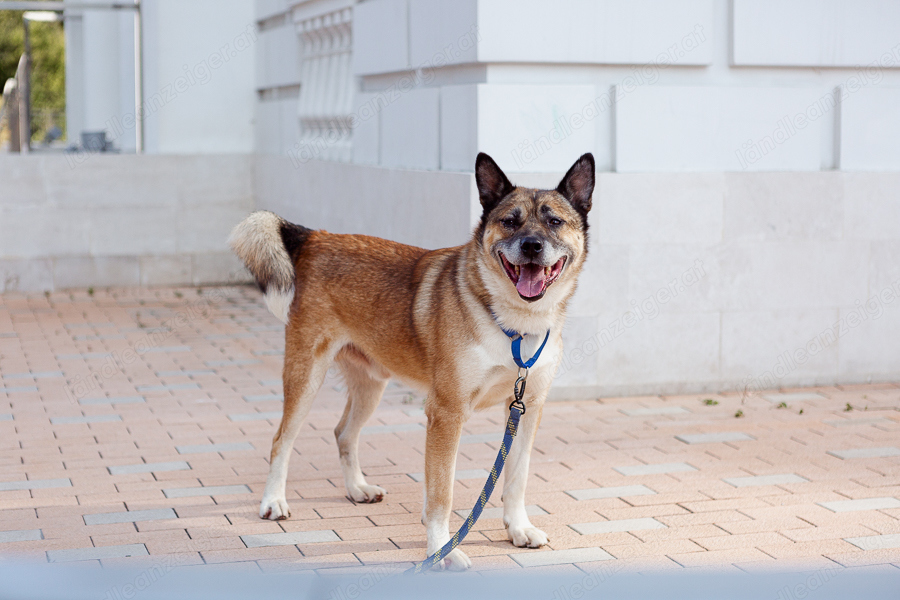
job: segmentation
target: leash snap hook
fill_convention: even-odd
[[[520,376],[517,380],[514,387],[514,394],[515,400],[511,403],[510,408],[517,406],[523,415],[525,412],[525,406],[522,400],[523,399],[526,386],[526,376]]]

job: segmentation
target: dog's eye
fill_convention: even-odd
[[[500,221],[503,226],[509,229],[514,229],[517,227],[517,223],[516,219],[512,218],[505,218]]]
[[[553,217],[549,219],[549,224],[552,226],[557,227],[563,224],[562,220],[556,217]]]

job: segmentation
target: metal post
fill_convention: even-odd
[[[134,0],[135,7],[134,18],[134,55],[135,63],[134,67],[135,73],[135,121],[136,153],[141,155],[144,151],[144,124],[142,107],[143,101],[143,71],[142,48],[142,21],[141,4],[140,0]]]
[[[19,113],[18,86],[17,78],[14,77],[7,80],[4,85],[3,94],[5,102],[5,110],[10,132],[10,140],[9,153],[20,153],[20,141],[19,128],[20,124]]]
[[[30,89],[31,55],[30,32],[29,21],[23,18],[24,34],[24,53],[20,61],[21,71],[21,78],[19,82],[18,96],[19,100],[19,112],[20,126],[19,130],[20,142],[20,152],[27,155],[30,151],[31,127],[31,102]]]

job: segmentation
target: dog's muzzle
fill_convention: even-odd
[[[531,301],[541,298],[551,284],[558,278],[564,267],[567,257],[564,256],[551,266],[546,266],[532,262],[515,265],[511,262],[500,251],[499,255],[504,269],[508,277],[512,281],[521,297],[526,300]]]

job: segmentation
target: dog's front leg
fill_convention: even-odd
[[[545,389],[538,400],[527,403],[527,410],[521,418],[516,436],[513,442],[506,465],[503,495],[504,521],[510,541],[517,547],[538,548],[548,543],[548,537],[543,531],[534,527],[531,523],[525,509],[525,492],[529,470],[531,452],[538,425],[541,419],[544,398],[546,394]]]
[[[433,402],[426,410],[428,421],[426,439],[425,466],[425,502],[423,508],[423,523],[426,527],[427,537],[427,555],[430,556],[450,540],[449,521],[452,505],[452,499],[457,451],[462,431],[463,417],[457,411],[447,408],[448,403]],[[457,547],[447,555],[435,568],[445,568],[451,570],[465,570],[471,566],[471,560]]]

